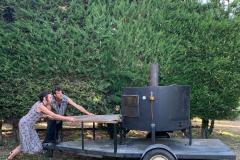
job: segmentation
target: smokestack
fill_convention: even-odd
[[[149,86],[158,86],[158,73],[159,69],[158,68],[158,64],[151,64],[150,69],[150,81]]]

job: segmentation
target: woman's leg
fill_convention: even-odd
[[[14,150],[10,152],[10,154],[7,159],[8,160],[12,160],[15,156],[21,152],[21,146],[19,146],[21,145],[17,146]]]

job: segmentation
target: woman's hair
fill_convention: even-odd
[[[46,91],[44,91],[40,93],[39,96],[38,96],[40,101],[42,102],[44,98],[45,96],[46,98],[49,93],[50,95],[50,92]]]

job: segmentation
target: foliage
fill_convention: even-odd
[[[159,0],[125,0],[97,1],[75,0],[70,1],[56,0],[27,1],[1,0],[0,5],[1,18],[0,23],[0,70],[0,99],[1,115],[4,119],[22,116],[37,99],[37,95],[41,90],[50,89],[53,84],[60,84],[67,95],[90,110],[96,113],[104,114],[113,112],[114,105],[120,105],[121,92],[122,88],[128,86],[143,86],[148,84],[148,69],[149,63],[159,63],[162,78],[161,85],[166,85],[174,83],[191,85],[192,89],[191,102],[192,115],[212,119],[222,119],[232,117],[236,111],[240,90],[239,56],[240,20],[239,15],[230,20],[222,7],[213,3],[202,5],[192,0],[187,1]],[[72,110],[75,114],[79,112]]]

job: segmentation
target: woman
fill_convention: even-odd
[[[38,101],[32,106],[30,110],[25,116],[20,119],[19,124],[19,131],[20,145],[16,147],[13,151],[11,151],[7,159],[8,160],[12,160],[15,156],[21,152],[26,153],[33,154],[38,153],[42,151],[42,145],[35,129],[34,128],[35,123],[42,117],[45,116],[51,117],[52,119],[68,121],[75,121],[75,118],[67,116],[63,116],[56,114],[51,111],[50,110],[50,106],[52,98],[52,96],[49,92],[43,91],[45,92],[40,93],[39,97],[39,101]]]

